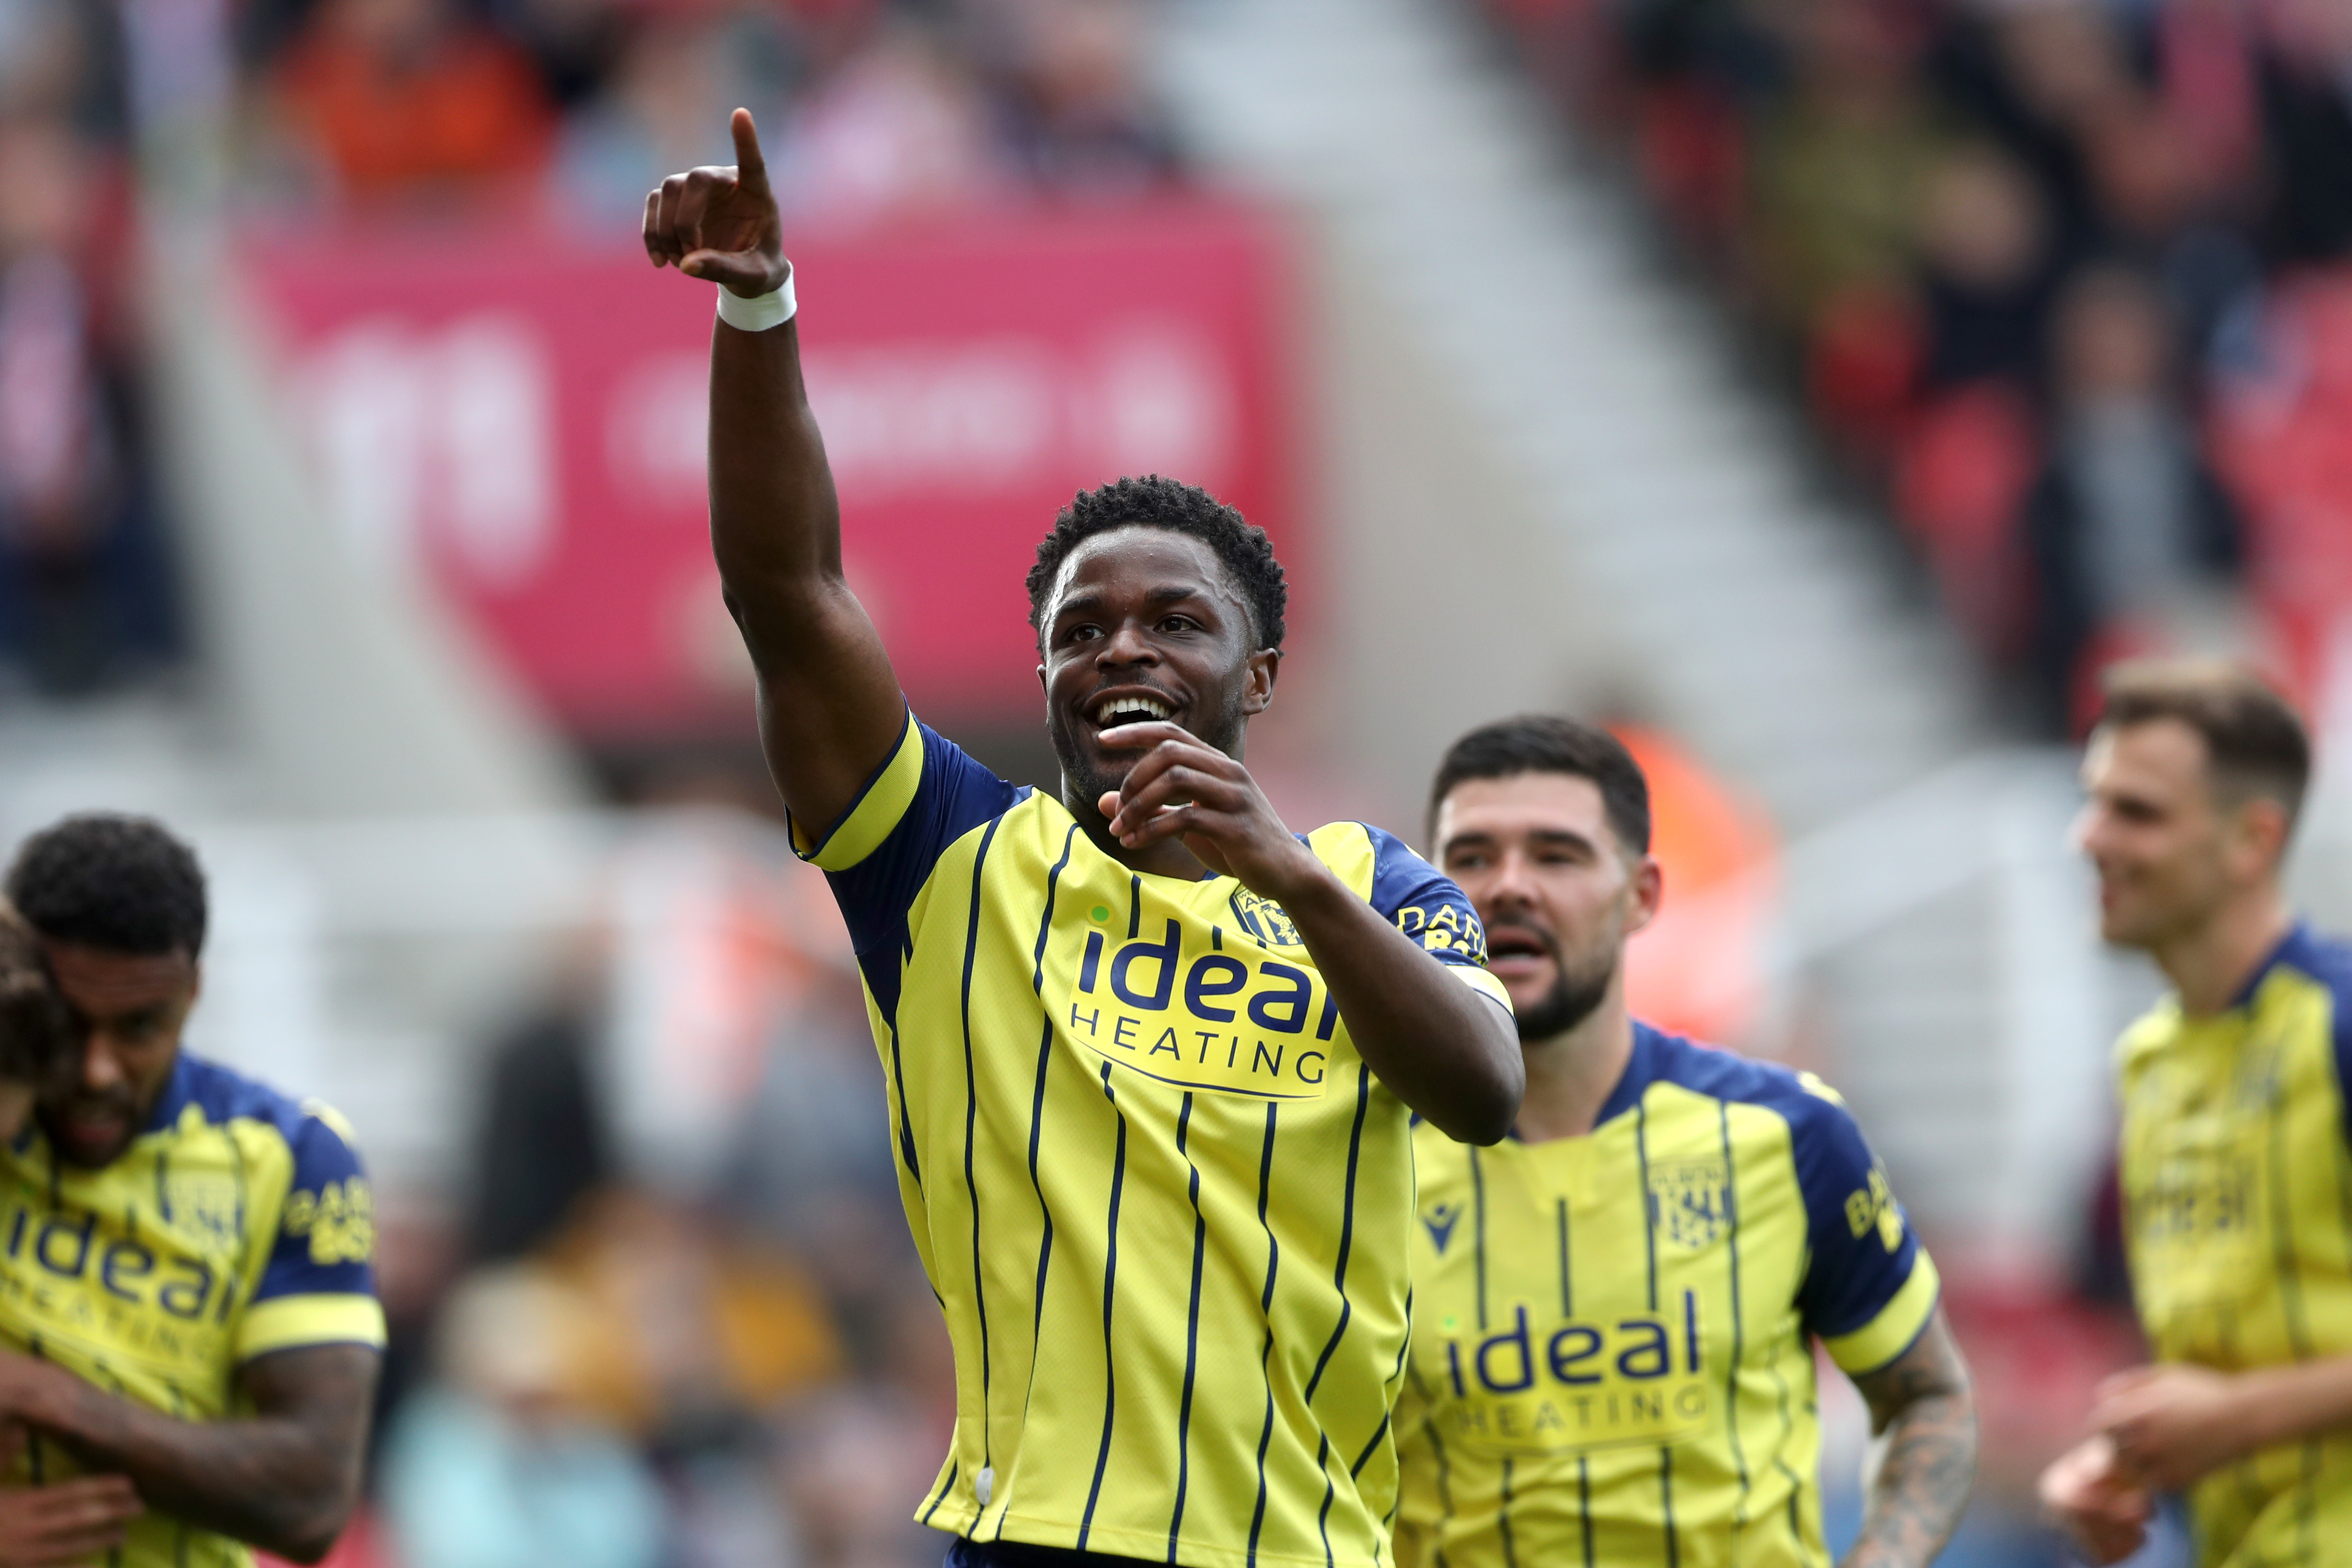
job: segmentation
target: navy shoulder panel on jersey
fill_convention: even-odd
[[[1032,789],[1003,780],[928,726],[915,725],[921,751],[919,774],[907,805],[876,847],[850,867],[825,872],[869,988],[887,1017],[895,1017],[898,957],[908,943],[906,915],[942,852],[961,836],[1027,800]]]
[[[284,1138],[293,1163],[289,1186],[278,1223],[278,1235],[251,1300],[295,1294],[373,1292],[373,1202],[358,1153],[334,1113],[306,1103],[234,1070],[183,1051],[150,1124],[152,1131],[169,1131],[192,1105],[210,1125],[242,1121],[265,1123]]]
[[[1918,1245],[1881,1168],[1850,1111],[1828,1086],[1806,1074],[1690,1041],[1636,1023],[1636,1054],[1603,1116],[1631,1105],[1653,1083],[1664,1081],[1712,1098],[1768,1108],[1787,1123],[1796,1177],[1807,1216],[1810,1260],[1798,1302],[1807,1329],[1828,1339],[1850,1333],[1874,1320],[1911,1276]]]
[[[1373,854],[1373,872],[1368,902],[1384,917],[1393,922],[1443,964],[1482,968],[1487,960],[1483,927],[1469,900],[1449,878],[1394,835],[1369,823],[1360,823],[1370,839]]]
[[[2347,1142],[2352,1140],[2352,944],[2317,933],[2307,925],[2299,923],[2248,985],[2246,998],[2273,967],[2285,966],[2304,974],[2326,988],[2332,998],[2332,1046],[2341,1101],[2344,1104]]]
[[[149,1120],[147,1131],[165,1131],[177,1124],[186,1109],[193,1104],[208,1124],[218,1125],[233,1120],[258,1121],[272,1124],[292,1144],[296,1132],[308,1114],[299,1101],[268,1085],[219,1063],[182,1050],[172,1075]]]

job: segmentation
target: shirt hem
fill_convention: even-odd
[[[1223,1546],[1180,1538],[1173,1562],[1181,1568],[1247,1568],[1252,1563],[1297,1564],[1320,1568],[1390,1568],[1385,1558],[1375,1555],[1293,1554],[1244,1545]],[[1000,1517],[997,1534],[988,1538],[1052,1549],[1075,1551],[1079,1523],[1007,1512]],[[1160,1563],[1169,1562],[1167,1533],[1131,1531],[1097,1524],[1088,1532],[1087,1551]],[[915,1514],[916,1521],[967,1540],[984,1510],[960,1510],[951,1520],[944,1507],[925,1521],[923,1510]],[[1143,1550],[1117,1550],[1099,1544],[1107,1541],[1138,1543]]]

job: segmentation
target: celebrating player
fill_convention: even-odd
[[[2158,1364],[2122,1374],[2101,1387],[2088,1439],[2044,1473],[2043,1500],[2093,1563],[2114,1563],[2138,1548],[2155,1493],[2187,1490],[2203,1564],[2352,1565],[2352,1187],[2346,1083],[2352,1082],[2352,950],[2295,924],[2281,887],[2282,862],[2310,774],[2310,744],[2293,709],[2251,674],[2230,666],[2169,662],[2122,665],[2111,674],[2083,768],[2087,800],[2076,832],[2098,875],[2103,935],[2151,956],[2174,989],[2125,1034],[2116,1048],[2125,1233],[2137,1306]]]
[[[1514,1141],[1483,1152],[1421,1131],[1415,1316],[1406,1391],[1396,1417],[1405,1480],[1395,1543],[1399,1568],[1515,1568],[1515,1564],[1825,1564],[1817,1479],[1813,1336],[1864,1392],[1884,1447],[1850,1565],[1925,1568],[1955,1529],[1969,1489],[1977,1431],[1968,1375],[1939,1310],[1937,1277],[1844,1105],[1817,1080],[1667,1036],[1628,1017],[1622,947],[1656,914],[1661,897],[1645,778],[1623,747],[1605,733],[1565,719],[1525,716],[1474,730],[1447,752],[1433,789],[1433,843],[1486,924],[1494,970],[1512,991],[1528,1080]]]
[[[873,625],[844,583],[835,491],[801,380],[790,273],[751,116],[735,112],[736,165],[673,176],[647,198],[643,235],[651,259],[722,286],[712,350],[710,458],[713,539],[728,601],[757,669],[765,749],[803,853],[827,872],[854,937],[882,1056],[906,1211],[955,1343],[959,1414],[952,1447],[918,1517],[960,1535],[951,1562],[1033,1563],[1071,1551],[1221,1568],[1266,1561],[1369,1566],[1383,1558],[1395,1476],[1388,1412],[1404,1346],[1412,1177],[1408,1105],[1448,1134],[1486,1143],[1507,1130],[1523,1084],[1517,1044],[1475,917],[1456,889],[1388,835],[1352,822],[1292,836],[1242,766],[1246,725],[1271,704],[1284,637],[1285,580],[1263,534],[1199,489],[1153,476],[1081,494],[1055,521],[1027,578],[1049,730],[1064,771],[1058,797],[1000,781],[910,716]]]
[[[193,853],[158,824],[136,817],[71,817],[26,841],[7,875],[6,894],[33,932],[79,1038],[66,1082],[38,1100],[36,1135],[0,1148],[0,1419],[25,1428],[9,1491],[0,1493],[0,1553],[7,1564],[74,1561],[102,1549],[123,1568],[233,1567],[251,1561],[243,1542],[307,1563],[325,1555],[356,1500],[383,1324],[371,1289],[372,1212],[368,1188],[339,1121],[181,1051],[180,1030],[196,998],[206,912],[205,883]]]

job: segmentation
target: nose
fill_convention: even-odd
[[[1538,900],[1527,857],[1515,850],[1507,850],[1499,856],[1485,877],[1473,901],[1482,919],[1492,920],[1496,915],[1517,913],[1534,906]]]
[[[1097,656],[1097,668],[1122,665],[1156,664],[1158,661],[1156,649],[1139,624],[1132,621],[1122,621],[1100,644]]]
[[[127,1082],[127,1075],[107,1036],[103,1032],[94,1031],[85,1042],[82,1057],[80,1078],[82,1087],[91,1093],[105,1093],[119,1088]]]

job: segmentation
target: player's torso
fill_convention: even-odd
[[[1134,874],[1097,850],[1055,802],[1035,796],[950,847],[913,904],[894,1020],[876,1013],[909,1212],[957,1345],[960,1427],[929,1522],[963,1532],[1164,1558],[1180,1534],[1188,1562],[1287,1557],[1368,1562],[1381,1554],[1394,1470],[1385,1412],[1403,1347],[1412,1174],[1407,1113],[1359,1058],[1322,977],[1285,915],[1227,880],[1203,884]],[[1370,865],[1350,862],[1363,831],[1345,824],[1315,836],[1318,852],[1360,892]]]
[[[1512,1563],[1802,1563],[1823,1562],[1812,1479],[1818,1448],[1811,1354],[1793,1304],[1804,1266],[1807,1228],[1785,1121],[1772,1113],[1661,1082],[1588,1137],[1472,1151],[1419,1128],[1421,1186],[1414,1249],[1415,1316],[1407,1408],[1399,1416],[1409,1468],[1398,1540],[1400,1567],[1505,1568]]]
[[[2188,1019],[2168,1006],[2133,1029],[2120,1049],[2123,1132],[2119,1170],[2137,1302],[2158,1359],[2238,1370],[2352,1353],[2352,1162],[2333,1046],[2336,1000],[2326,986],[2282,965],[2263,980],[2250,1006],[2210,1019]],[[2272,1560],[2352,1563],[2352,1438],[2268,1449],[2198,1488],[2197,1511],[2212,1563]],[[2296,1555],[2309,1542],[2322,1556]]]
[[[0,1344],[54,1362],[97,1385],[175,1416],[204,1421],[232,1414],[232,1346],[238,1321],[278,1222],[292,1167],[283,1142],[253,1124],[207,1124],[197,1119],[178,1129],[142,1135],[115,1164],[94,1173],[56,1166],[41,1139],[0,1154]],[[176,1563],[239,1565],[250,1561],[241,1546],[152,1514],[135,1522],[121,1562],[134,1568]],[[79,1468],[58,1444],[35,1440],[10,1478],[16,1484],[64,1479]]]

